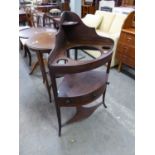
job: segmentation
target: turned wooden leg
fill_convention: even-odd
[[[29,61],[29,66],[31,66],[32,62],[31,58],[31,54],[29,50],[26,52],[28,53]]]
[[[120,62],[118,68],[119,73],[121,70],[122,62]]]
[[[43,19],[43,27],[45,27],[45,24],[46,18],[44,14]]]
[[[26,45],[22,45],[22,48],[24,52],[24,57],[27,57],[27,52],[25,46]]]
[[[53,25],[55,29],[57,29],[57,25],[55,21],[53,21]]]
[[[32,74],[36,68],[39,64],[39,61],[37,61],[33,66],[31,72],[30,71],[29,75],[33,75]]]
[[[67,57],[70,58],[70,53],[68,49],[67,52]]]
[[[45,66],[49,65],[48,64],[48,61],[45,59],[43,59],[44,65]],[[43,83],[47,82],[46,81],[45,77],[44,79],[43,77]],[[48,72],[47,73],[45,69],[46,75]]]
[[[78,58],[78,51],[79,50],[75,49],[75,60],[79,59]]]
[[[23,46],[19,38],[19,50],[22,50],[23,48]]]
[[[49,99],[50,103],[51,101],[51,97],[50,88],[47,77],[44,63],[43,56],[42,52],[37,51],[37,53],[36,51],[37,55],[40,67],[43,79],[44,82],[45,80],[47,91],[48,91]]]
[[[37,27],[39,27],[40,21],[40,17],[39,16],[35,17],[37,18]]]
[[[58,122],[59,131],[58,132],[59,138],[61,135],[61,113],[60,108],[57,104],[58,103],[55,103],[56,105],[56,110]]]
[[[32,62],[31,58],[31,54],[27,46],[25,44],[24,47],[25,55],[29,54],[28,55],[29,59],[29,66],[31,66],[31,62]]]
[[[105,90],[103,94],[102,101],[104,107],[107,108],[107,105],[105,103],[105,99],[106,87]]]

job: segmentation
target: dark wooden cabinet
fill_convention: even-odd
[[[135,36],[134,19],[134,12],[130,13],[132,14],[129,14],[122,28],[121,33],[117,46],[116,57],[119,62],[119,65],[118,70],[120,71],[122,64],[125,64],[133,68],[135,68]]]
[[[87,14],[94,14],[97,8],[97,6],[99,2],[99,0],[91,0],[93,1],[82,0],[82,15],[81,16],[83,17]]]
[[[135,4],[135,0],[122,0],[122,1],[121,5],[124,6],[134,6]]]
[[[82,17],[83,17],[87,14],[94,14],[95,12],[95,6],[91,5],[82,5]]]

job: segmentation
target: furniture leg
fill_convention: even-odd
[[[45,25],[46,15],[44,13],[43,18],[43,27],[45,27]]]
[[[37,17],[37,28],[40,24],[40,16],[37,15],[36,19]]]
[[[59,131],[58,132],[59,138],[61,135],[61,113],[60,108],[57,104],[58,103],[55,103],[56,105],[56,110],[58,122]]]
[[[48,63],[46,59],[43,59],[44,65],[45,66],[46,64],[46,67]],[[45,79],[43,79],[43,83],[45,83]],[[46,75],[48,72],[47,73],[45,68]]]
[[[24,57],[27,57],[27,52],[25,46],[26,45],[23,45]]]
[[[57,26],[54,20],[53,24],[55,29],[57,29]]]
[[[29,59],[29,66],[31,66],[32,62],[31,58],[31,54],[29,50],[27,50],[27,52]]]
[[[107,108],[106,104],[105,103],[105,99],[106,87],[105,90],[103,94],[102,102],[104,107]]]
[[[121,70],[122,62],[120,62],[118,68],[119,73]]]
[[[33,66],[31,72],[30,71],[29,75],[32,75],[33,72],[39,64],[39,61],[37,61]]]
[[[70,53],[68,49],[67,52],[67,57],[70,58]]]
[[[50,88],[47,77],[45,69],[45,67],[43,59],[43,54],[42,53],[38,51],[37,53],[36,51],[38,59],[41,71],[43,79],[43,82],[45,79],[46,87],[48,92],[49,98],[50,103],[51,101],[51,97]]]
[[[24,57],[27,57],[27,53],[24,49]]]
[[[27,46],[25,45],[24,44],[24,49],[26,56],[28,53],[29,61],[29,66],[31,66],[31,62],[32,62],[31,58],[31,54]]]
[[[78,58],[78,51],[79,50],[75,49],[75,60],[79,59]]]
[[[22,50],[23,48],[23,46],[19,38],[19,50]]]

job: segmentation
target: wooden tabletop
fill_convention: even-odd
[[[29,48],[36,51],[44,51],[53,49],[55,45],[55,36],[57,32],[55,31],[51,32],[53,31],[49,32],[41,32],[37,34],[34,35],[27,40],[27,43],[26,43]]]
[[[51,28],[46,28],[42,27],[44,28],[36,27],[32,27],[32,28],[21,30],[19,32],[19,36],[20,38],[24,38],[27,39],[36,34],[43,32],[55,32],[57,31]]]

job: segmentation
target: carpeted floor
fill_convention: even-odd
[[[135,119],[134,115],[135,103],[135,82],[133,78],[122,72],[118,72],[115,68],[111,69],[109,79],[110,84],[108,87],[106,95],[106,103],[108,107],[106,110],[102,105],[87,119],[80,122],[69,125],[62,128],[62,136],[60,139],[58,136],[58,129],[57,120],[54,103],[49,103],[48,95],[45,86],[42,81],[41,74],[38,68],[33,75],[29,76],[29,67],[27,61],[27,59],[22,56],[21,52],[19,56],[20,65],[20,69],[19,71],[20,75],[19,79],[20,85],[20,95],[19,93],[20,109],[20,155],[134,155],[135,136],[134,135],[134,123]],[[75,108],[62,108],[62,122],[64,122],[73,116],[75,112]],[[101,102],[101,97],[93,103],[94,104]]]

